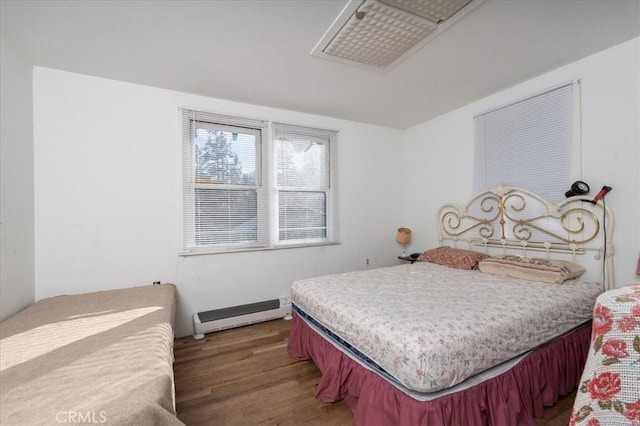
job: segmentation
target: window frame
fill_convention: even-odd
[[[268,236],[264,235],[264,228],[257,225],[266,221],[265,212],[266,209],[264,193],[266,189],[263,183],[262,147],[264,130],[256,128],[199,121],[198,129],[202,129],[232,133],[235,131],[253,135],[255,139],[254,161],[255,165],[254,180],[253,184],[235,184],[223,182],[206,182],[195,175],[193,185],[196,192],[203,189],[234,191],[254,191],[256,195],[256,238],[254,242],[231,242],[215,244],[205,244],[200,247],[205,250],[234,250],[234,248],[255,247],[257,248],[266,246],[268,242]],[[194,236],[198,239],[198,232],[194,232]],[[197,195],[194,200],[197,205]],[[198,247],[197,243],[192,247]],[[195,223],[199,223],[196,218]]]
[[[566,81],[474,115],[474,148],[473,193],[475,194],[500,184],[513,187],[520,187],[534,192],[548,202],[559,203],[566,198],[565,194],[574,180],[582,180],[581,145],[581,84],[579,79],[572,81]],[[487,116],[495,112],[513,115],[511,121],[503,119],[502,123],[510,126],[522,117],[515,112],[519,107],[528,103],[533,104],[538,103],[548,106],[542,115],[549,114],[551,106],[558,115],[552,121],[557,126],[558,132],[554,137],[562,136],[562,142],[567,144],[561,148],[566,156],[562,157],[563,167],[562,171],[564,180],[558,184],[554,184],[552,179],[547,178],[545,186],[536,186],[541,179],[538,175],[544,175],[544,166],[539,166],[536,170],[542,170],[535,175],[527,175],[529,183],[515,182],[487,182],[485,175],[487,162],[484,152],[477,152],[485,149],[484,140],[484,121]],[[516,212],[510,212],[517,216],[522,214],[529,217],[533,217],[544,213],[546,206],[540,205],[523,205],[523,210]],[[540,231],[533,229],[533,239],[540,241],[547,241],[551,238]],[[543,126],[544,120],[536,119],[535,135],[542,133],[540,129],[549,134],[548,128]],[[499,157],[501,161],[508,161],[511,154],[502,151]],[[510,239],[513,235],[513,230],[506,230]],[[530,114],[532,106],[525,106],[529,112]],[[563,134],[563,129],[568,130],[568,135]],[[535,163],[541,165],[544,161],[539,158],[540,162]],[[483,166],[481,171],[478,165],[482,162]],[[557,124],[562,123],[565,127]],[[482,188],[480,182],[484,183]],[[483,140],[479,141],[480,136]]]
[[[316,142],[321,142],[325,147],[325,156],[328,163],[326,181],[325,186],[299,187],[295,186],[279,185],[277,177],[278,165],[274,166],[273,186],[275,193],[272,227],[274,229],[273,244],[278,247],[290,247],[310,245],[338,244],[337,209],[335,185],[336,172],[335,168],[336,160],[336,153],[337,131],[307,127],[285,123],[277,122],[272,124],[272,133],[273,161],[277,163],[276,141],[279,140],[278,134],[282,134],[307,138]],[[322,237],[299,239],[290,239],[280,240],[280,209],[279,204],[281,192],[298,192],[323,193],[325,197],[325,225],[326,235]]]
[[[533,191],[547,199],[556,202],[562,201],[564,194],[572,182],[582,178],[581,161],[581,132],[580,118],[581,114],[580,97],[580,80],[562,82],[561,83],[492,108],[474,115],[474,155],[472,193],[478,193],[499,183],[509,186],[520,186]],[[484,153],[485,149],[484,140],[480,143],[479,138],[484,138],[484,120],[493,113],[504,114],[505,110],[510,115],[522,105],[531,104],[538,102],[547,102],[545,96],[558,96],[557,104],[552,104],[555,109],[562,113],[560,96],[565,96],[569,104],[571,117],[565,120],[570,133],[567,139],[567,146],[563,147],[566,151],[564,167],[564,180],[557,186],[546,186],[542,188],[525,183],[501,182],[487,182],[485,176],[487,160]],[[500,157],[503,161],[507,161],[511,154],[502,152]],[[480,162],[484,164],[482,168],[478,167]],[[543,133],[539,128],[538,133]],[[529,106],[525,108],[533,108]]]
[[[279,223],[277,174],[277,166],[274,123],[268,120],[206,112],[196,108],[180,108],[182,131],[180,141],[182,149],[181,171],[182,179],[182,195],[180,248],[179,255],[184,256],[297,248],[340,244],[339,237],[336,182],[337,154],[336,150],[338,131],[278,123],[278,127],[284,125],[331,135],[327,141],[328,187],[323,189],[326,199],[326,208],[325,221],[327,230],[325,238],[298,239],[279,241]],[[256,149],[256,181],[254,185],[197,182],[195,178],[195,125],[198,121],[214,127],[240,128],[257,130],[262,134]],[[256,190],[258,199],[257,214],[257,229],[258,241],[252,244],[242,243],[198,246],[195,241],[197,230],[186,229],[193,224],[196,210],[194,195],[195,189],[215,187],[220,189],[241,190]]]

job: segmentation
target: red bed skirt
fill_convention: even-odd
[[[344,399],[352,409],[355,426],[390,425],[534,425],[534,417],[543,416],[544,407],[554,405],[559,396],[568,394],[578,385],[589,349],[591,329],[590,323],[577,329],[564,337],[547,344],[531,353],[513,368],[502,374],[463,391],[446,395],[430,401],[418,401],[404,393],[373,372],[366,369],[339,350],[309,327],[299,316],[294,314],[288,346],[290,355],[299,360],[312,360],[322,373],[315,395],[324,402],[333,402]]]

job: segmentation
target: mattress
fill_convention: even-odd
[[[0,425],[46,425],[64,423],[97,423],[104,424],[159,425],[182,424],[175,416],[173,369],[173,324],[175,312],[175,287],[171,285],[157,285],[93,293],[54,297],[39,301],[0,324],[0,382]]]
[[[566,281],[560,285],[529,281],[485,274],[475,270],[460,270],[425,262],[420,263],[333,275],[297,281],[292,286],[292,302],[303,313],[353,347],[355,351],[381,368],[387,376],[409,390],[417,392],[434,392],[449,388],[477,374],[521,355],[590,320],[595,300],[602,291],[601,284],[574,280]]]

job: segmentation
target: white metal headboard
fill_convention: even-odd
[[[499,185],[479,193],[464,206],[446,204],[440,210],[437,218],[440,245],[452,242],[456,246],[461,242],[466,242],[470,248],[480,246],[484,247],[485,252],[500,251],[504,254],[516,252],[524,256],[530,255],[528,251],[543,251],[548,259],[553,254],[569,254],[575,262],[577,257],[592,251],[597,262],[593,265],[604,264],[602,272],[605,276],[605,287],[610,288],[615,287],[613,260],[614,249],[613,240],[614,217],[609,208],[601,201],[593,205],[589,196],[576,196],[568,198],[559,203],[553,203],[534,193],[522,188]]]

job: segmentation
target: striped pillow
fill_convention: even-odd
[[[478,266],[481,272],[518,278],[526,280],[539,281],[550,283],[560,284],[566,280],[578,277],[585,272],[585,268],[575,263],[567,261],[532,258],[517,256],[500,256],[486,259],[479,262]]]

